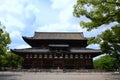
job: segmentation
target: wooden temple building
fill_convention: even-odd
[[[84,37],[82,32],[75,33],[63,32],[35,32],[34,36],[32,37],[23,37],[24,41],[30,45],[31,47],[32,48],[17,49],[13,49],[11,50],[13,53],[23,57],[24,59],[24,61],[23,68],[27,68],[27,69],[31,68],[46,69],[58,69],[56,68],[65,69],[93,69],[93,57],[97,56],[101,54],[101,51],[99,50],[97,50],[86,48],[87,46],[87,39]]]

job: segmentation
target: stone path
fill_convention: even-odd
[[[66,73],[58,72],[60,73],[54,72],[55,73],[45,72],[36,72],[38,73],[32,72],[0,72],[0,80],[120,80],[120,74],[111,72],[107,73],[91,72],[93,73],[88,72],[90,73],[78,73],[74,72]]]

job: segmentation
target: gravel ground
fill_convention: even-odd
[[[52,73],[48,72],[35,72],[37,73],[33,72],[0,72],[0,80],[120,80],[120,74],[116,72],[117,73],[113,72],[103,72],[105,73],[101,72],[100,74],[100,72],[82,73],[78,72],[80,73],[72,72],[66,73],[60,72],[56,72]]]

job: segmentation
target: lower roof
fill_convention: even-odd
[[[37,48],[28,48],[24,49],[12,49],[10,50],[14,53],[22,53],[20,54],[25,53],[50,53],[52,52],[48,49],[43,48],[45,49],[43,49]],[[72,48],[66,53],[91,53],[98,54],[99,53],[100,55],[101,51],[99,50],[92,49],[86,48]]]

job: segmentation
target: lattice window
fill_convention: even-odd
[[[32,55],[30,53],[30,58],[32,58]]]
[[[76,53],[75,58],[78,58],[78,55]]]
[[[91,60],[86,60],[85,63],[86,61],[86,65],[90,65],[92,63]]]
[[[63,58],[62,54],[59,58]]]
[[[83,55],[81,54],[80,53],[80,58],[83,59]]]
[[[70,58],[73,58],[73,55],[71,53]]]
[[[89,58],[87,57],[89,56],[85,55],[85,59]]]
[[[89,59],[91,59],[91,55],[89,53]]]
[[[34,58],[37,58],[37,54],[34,54]]]
[[[54,58],[58,58],[56,54],[54,54]]]
[[[51,55],[50,53],[49,58],[52,58],[52,54]]]
[[[59,58],[56,56],[54,56],[54,58]]]
[[[68,55],[66,53],[65,58],[68,58]]]
[[[45,53],[44,58],[47,58],[47,54],[46,55]]]
[[[30,55],[26,54],[26,58],[29,58],[29,56]]]
[[[59,56],[59,58],[63,58],[63,55],[62,52]]]
[[[42,56],[43,55],[39,54],[39,58],[42,58]]]

